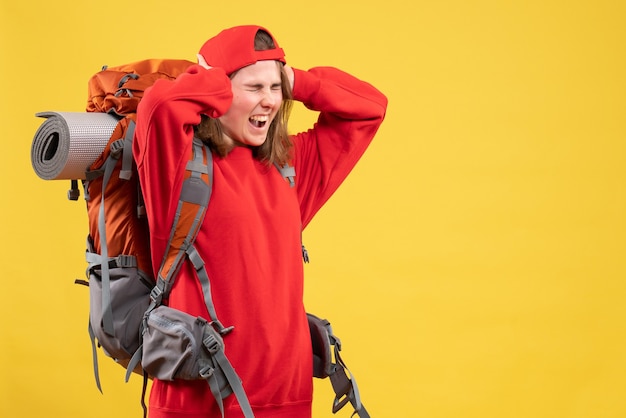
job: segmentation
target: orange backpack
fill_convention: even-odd
[[[125,366],[139,346],[139,330],[143,313],[150,303],[149,295],[156,282],[152,270],[148,228],[139,181],[132,155],[132,144],[137,106],[147,88],[160,78],[174,79],[194,63],[184,60],[150,59],[114,67],[104,67],[89,79],[86,112],[110,113],[119,119],[105,149],[86,171],[83,186],[88,214],[89,230],[86,255],[88,264],[87,275],[88,281],[76,281],[90,286],[90,320],[89,329],[93,347],[94,369],[97,386],[101,390],[97,365],[96,340],[107,356]],[[125,298],[112,297],[111,287],[124,287]],[[76,181],[73,181],[69,199],[77,200],[79,194]],[[130,319],[135,323],[120,326]]]

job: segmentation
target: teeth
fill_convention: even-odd
[[[265,122],[268,121],[269,117],[266,115],[255,115],[249,118],[253,121],[261,122]]]

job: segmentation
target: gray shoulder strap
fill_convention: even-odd
[[[122,167],[120,172],[119,177],[126,180],[130,179],[132,175],[133,158],[132,151],[132,143],[134,135],[135,127],[135,122],[130,118],[129,122],[124,139],[123,145],[122,160]]]
[[[207,324],[222,336],[231,331],[234,327],[224,327],[218,319],[212,299],[210,281],[205,268],[205,263],[193,245],[198,231],[203,221],[211,195],[213,178],[213,164],[211,150],[199,140],[194,139],[193,146],[194,151],[193,158],[187,163],[187,170],[190,174],[183,184],[181,194],[163,263],[157,276],[157,283],[151,293],[151,303],[146,312],[144,318],[161,303],[163,298],[168,294],[185,257],[189,259],[196,271],[203,290],[203,294],[211,321]],[[214,357],[223,371],[231,387],[246,418],[254,418],[252,410],[240,380],[221,348],[217,350],[211,340],[205,338],[204,344]],[[190,203],[197,207],[197,212],[181,246],[173,244],[179,223],[184,204]],[[211,374],[206,374],[205,378],[224,415],[222,396],[215,380]],[[133,355],[127,368],[126,378],[127,382],[133,369],[141,362],[142,346]],[[170,249],[174,249],[170,259],[167,253]],[[202,179],[203,175],[208,176],[208,182]],[[165,269],[166,261],[171,264]],[[206,163],[204,160],[206,154]]]
[[[279,171],[282,176],[289,182],[291,188],[295,186],[295,177],[296,175],[295,168],[287,163],[282,166],[275,164],[276,167]]]

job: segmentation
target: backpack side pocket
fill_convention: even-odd
[[[90,303],[90,323],[96,338],[108,356],[125,365],[139,347],[141,343],[141,327],[144,314],[149,306],[151,286],[145,275],[136,267],[114,267],[109,268],[110,280],[110,302],[113,315],[113,335],[108,334],[103,328],[102,282],[100,274],[100,269],[96,267],[90,269],[89,281]]]

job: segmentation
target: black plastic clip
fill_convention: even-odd
[[[224,336],[231,332],[234,328],[234,326],[224,327],[219,320],[214,320],[209,323],[220,335]]]

